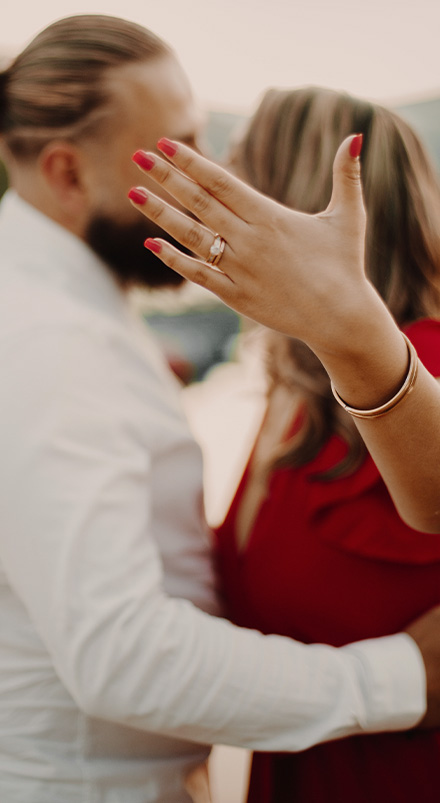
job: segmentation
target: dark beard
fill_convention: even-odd
[[[134,223],[119,223],[106,215],[95,215],[89,222],[85,235],[86,242],[107,265],[117,280],[124,288],[134,285],[151,288],[178,287],[185,281],[180,275],[166,266],[150,251],[144,247],[143,243],[147,237],[159,237],[164,238],[185,253],[190,253],[161,229],[149,221],[142,219]]]

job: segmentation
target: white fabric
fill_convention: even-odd
[[[319,645],[307,647],[285,639],[240,630],[195,608],[217,611],[208,539],[201,513],[201,460],[180,409],[177,386],[167,371],[149,335],[132,319],[124,298],[107,271],[85,245],[9,192],[0,210],[0,432],[0,800],[9,803],[186,803],[181,775],[204,758],[208,748],[193,743],[223,742],[261,749],[302,749],[316,741],[372,729],[390,729],[414,725],[425,711],[425,678],[420,653],[410,638],[402,635],[339,650]]]

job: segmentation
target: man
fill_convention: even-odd
[[[126,193],[139,175],[129,156],[140,147],[151,148],[160,135],[196,143],[199,120],[185,76],[168,47],[143,28],[108,17],[85,16],[59,21],[41,33],[0,78],[0,124],[11,187],[1,207],[0,348],[2,431],[0,499],[0,689],[1,711],[0,798],[11,803],[67,803],[75,801],[183,803],[188,800],[182,777],[207,756],[209,742],[222,742],[269,750],[297,750],[316,742],[362,731],[407,728],[421,720],[426,710],[425,679],[422,656],[414,641],[405,633],[336,650],[322,645],[305,646],[279,637],[264,637],[208,615],[218,611],[208,538],[201,518],[201,460],[180,412],[178,390],[148,334],[131,317],[124,290],[134,281],[154,284],[171,280],[143,249],[143,240],[155,231],[127,204]],[[431,677],[436,617],[421,626],[424,659],[430,671],[429,702],[438,703],[438,669]]]

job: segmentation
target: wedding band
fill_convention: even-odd
[[[214,237],[214,241],[210,249],[208,257],[206,260],[206,264],[216,266],[219,262],[222,256],[225,249],[226,241],[217,233]]]

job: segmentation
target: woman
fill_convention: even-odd
[[[273,335],[270,351],[271,384],[266,417],[235,499],[219,535],[220,564],[230,615],[241,624],[310,641],[321,641],[341,645],[353,639],[386,634],[440,600],[440,541],[426,538],[404,526],[351,420],[333,396],[326,372],[306,345]],[[297,92],[271,92],[266,95],[234,157],[235,170],[259,190],[285,204],[315,214],[330,200],[332,163],[338,142],[352,130],[364,134],[363,175],[368,219],[365,271],[397,320],[415,342],[421,359],[435,376],[440,375],[440,324],[434,319],[439,315],[440,235],[432,210],[438,205],[438,188],[419,143],[408,127],[388,111],[326,90],[301,90]],[[359,738],[320,746],[297,756],[258,755],[254,760],[249,799],[254,803],[273,801],[365,801],[414,800],[417,795],[427,803],[438,799],[439,740],[435,732]],[[387,415],[396,417],[412,401],[409,397]],[[381,420],[372,418],[361,423],[371,428]],[[315,319],[315,325],[325,330],[325,320]]]
[[[268,344],[267,366],[270,379],[266,414],[234,501],[218,533],[219,565],[230,617],[240,624],[305,640],[342,645],[353,639],[384,635],[440,601],[440,541],[423,537],[402,522],[351,417],[334,398],[329,377],[314,353],[300,341],[272,332]],[[440,376],[440,221],[432,220],[431,205],[438,191],[434,174],[415,135],[406,124],[388,110],[328,90],[306,89],[293,92],[268,91],[233,157],[234,170],[257,189],[288,206],[315,214],[330,201],[333,158],[341,139],[352,129],[363,133],[362,172],[368,223],[365,254],[366,272],[396,320],[416,346],[420,359],[434,376]],[[425,803],[437,801],[440,764],[440,734],[428,733],[369,736],[321,745],[298,755],[255,755],[248,799],[254,803],[281,803],[294,800],[321,803],[414,801],[418,795]]]

